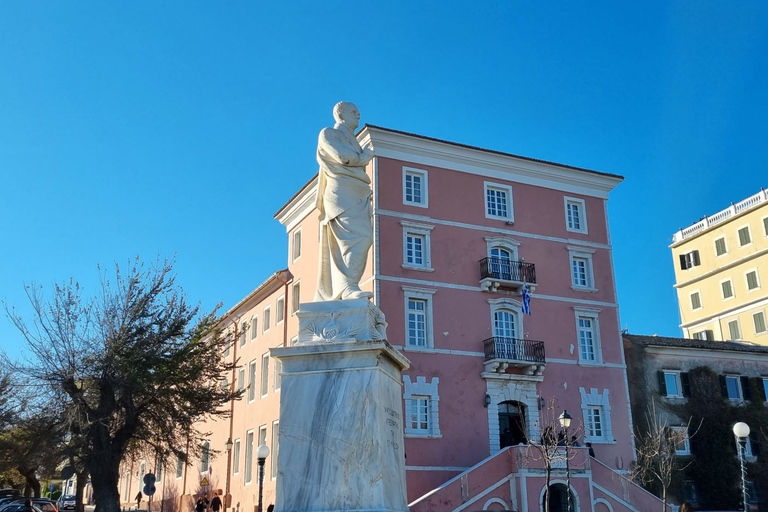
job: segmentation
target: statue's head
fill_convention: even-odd
[[[358,109],[354,103],[342,101],[336,104],[333,109],[333,116],[337,123],[346,125],[353,131],[359,126],[360,114]]]

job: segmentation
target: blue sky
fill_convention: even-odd
[[[627,179],[610,195],[609,210],[622,325],[639,334],[680,334],[669,244],[674,231],[768,186],[768,50],[768,5],[764,2],[624,2],[554,3],[504,1],[470,2],[0,2],[0,299],[26,313],[25,283],[47,286],[74,277],[94,293],[98,284],[97,264],[175,256],[179,284],[206,309],[231,306],[287,261],[285,232],[271,215],[317,171],[314,155],[317,131],[332,122],[329,109],[341,98],[358,103],[364,122],[439,138],[623,175]],[[10,323],[0,318],[0,348],[17,354],[22,340]]]

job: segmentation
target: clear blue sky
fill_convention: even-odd
[[[357,102],[367,123],[622,175],[627,178],[610,197],[609,208],[622,325],[640,334],[680,335],[669,243],[674,231],[768,186],[768,2],[645,2],[533,3],[507,0],[479,2],[147,2],[1,2],[0,16],[0,299],[25,311],[24,283],[51,284],[74,277],[95,293],[98,265],[176,255],[179,283],[208,310],[220,301],[228,309],[274,271],[286,265],[286,235],[272,214],[317,171],[314,156],[317,130],[331,123],[330,108],[340,99]],[[16,354],[21,337],[8,322],[0,318],[0,347]]]

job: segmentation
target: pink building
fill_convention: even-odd
[[[536,160],[367,125],[357,134],[361,145],[372,144],[377,155],[368,167],[374,190],[374,244],[361,288],[375,292],[375,300],[387,317],[389,341],[411,361],[411,368],[402,376],[408,497],[412,510],[539,510],[544,490],[544,471],[526,442],[539,439],[543,427],[558,426],[556,417],[565,409],[574,417],[570,430],[581,445],[591,442],[596,458],[589,458],[586,448],[575,448],[570,478],[574,511],[636,511],[659,507],[653,497],[630,484],[622,475],[634,457],[631,420],[606,209],[609,192],[622,180],[620,176]],[[274,215],[288,231],[288,270],[279,271],[226,314],[224,323],[243,332],[231,353],[242,365],[229,384],[247,387],[246,397],[233,405],[233,419],[212,425],[211,448],[220,452],[214,460],[184,467],[166,463],[165,496],[194,495],[202,478],[233,497],[229,506],[250,512],[257,501],[255,447],[265,443],[273,449],[265,468],[265,505],[274,502],[275,457],[278,446],[279,369],[268,355],[268,348],[291,343],[299,330],[295,313],[300,303],[312,301],[317,273],[318,220],[315,209],[316,181],[314,177]],[[564,466],[553,469],[553,512],[566,503]],[[530,316],[523,313],[522,291],[526,282],[531,291]],[[225,449],[227,438],[234,443],[230,452]]]

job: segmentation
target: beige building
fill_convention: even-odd
[[[683,337],[714,340],[737,340],[746,339],[768,346],[768,280],[768,256],[768,191],[762,191],[744,200],[675,233],[671,243]]]

